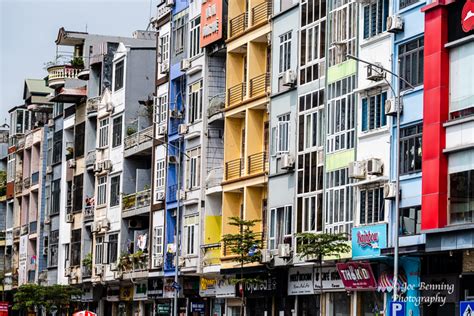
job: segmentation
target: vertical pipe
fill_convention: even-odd
[[[400,116],[401,108],[400,85],[400,81],[397,76],[397,94],[396,98],[397,110],[396,143],[396,162],[395,160],[396,184],[395,209],[394,208],[395,224],[394,249],[394,276],[393,280],[394,284],[393,301],[397,301],[398,290],[397,285],[398,287],[399,261],[399,215],[400,193],[400,122],[401,124]],[[397,62],[397,66],[400,70],[400,60],[398,57]]]

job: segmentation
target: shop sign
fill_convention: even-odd
[[[321,269],[317,267],[314,267],[314,287],[315,293],[320,293],[321,285],[320,274],[322,279],[322,287],[323,291],[328,291],[332,290],[343,289],[344,285],[340,277],[336,267],[324,267]]]
[[[458,0],[451,3],[447,6],[448,14],[447,16],[448,20],[448,25],[447,29],[448,35],[448,42],[455,41],[474,34],[474,2],[471,0]]]
[[[89,286],[85,286],[82,288],[82,292],[81,299],[79,299],[83,302],[92,302],[93,300],[93,287]]]
[[[346,263],[337,263],[337,269],[346,290],[356,291],[365,290],[373,290],[377,287],[376,283],[371,267],[369,263],[357,262],[350,262]]]
[[[171,310],[170,304],[166,304],[166,303],[164,304],[157,304],[157,310],[158,314],[159,314],[170,315],[168,314],[172,311]]]
[[[29,236],[25,235],[20,237],[19,248],[19,262],[18,281],[19,285],[26,284],[27,282],[27,245],[28,237]]]
[[[392,301],[390,304],[391,315],[394,316],[405,316],[406,314],[406,303],[404,302]]]
[[[222,38],[224,21],[223,20],[223,0],[208,0],[203,2],[201,8],[201,22],[200,47],[202,48]]]
[[[352,228],[352,258],[355,259],[371,258],[380,257],[381,253],[381,248],[387,248],[387,224],[380,224],[376,225],[357,227]]]
[[[148,280],[148,290],[147,295],[149,299],[154,299],[163,297],[163,280],[160,278],[151,278],[149,279]]]
[[[308,267],[300,268],[295,267],[289,269],[288,284],[288,295],[299,295],[314,294],[314,287],[313,278],[314,276],[312,267]]]
[[[119,300],[120,288],[117,286],[111,286],[107,287],[107,298],[106,296],[107,301],[112,302],[118,302]]]
[[[120,289],[120,293],[119,297],[121,301],[131,301],[133,298],[133,286],[122,286]]]
[[[200,282],[200,286],[199,293],[201,297],[213,297],[222,298],[231,297],[235,297],[235,285],[230,282],[233,276],[225,278],[209,278],[201,277]]]
[[[139,300],[146,300],[147,298],[147,288],[148,282],[146,281],[139,281],[141,282],[137,282],[134,284],[134,288],[133,299],[138,301]]]
[[[248,282],[245,283],[245,285],[244,290],[246,294],[246,296],[263,296],[272,295],[277,289],[277,278],[273,276],[271,276],[264,279],[258,281]]]
[[[200,303],[202,302],[196,303],[191,302],[191,312],[195,312],[204,313],[205,311],[205,303]]]
[[[0,316],[8,316],[8,302],[0,302]]]
[[[176,291],[174,287],[173,288],[174,279],[169,278],[164,280],[163,293],[163,297],[168,298],[174,298],[175,294]]]
[[[474,315],[474,301],[461,301],[460,304],[460,316],[470,316]]]

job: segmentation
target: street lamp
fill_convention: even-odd
[[[397,300],[398,293],[397,284],[398,286],[399,263],[399,212],[400,196],[399,192],[400,176],[400,131],[401,99],[400,84],[398,81],[396,93],[391,83],[384,77],[384,79],[389,86],[396,97],[397,113],[396,118],[397,125],[396,126],[396,150],[396,162],[395,160],[396,184],[395,209],[394,211],[395,215],[395,229],[394,252],[394,273],[393,282],[394,284],[393,301]],[[389,74],[402,81],[411,89],[415,88],[407,80],[395,73],[377,64],[369,62],[349,54],[345,56],[350,59],[369,65],[377,70],[389,73]],[[398,64],[401,62],[398,59]]]

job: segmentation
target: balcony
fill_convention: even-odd
[[[86,156],[85,163],[87,170],[93,170],[94,165],[96,161],[96,150],[92,150],[88,152]]]
[[[268,171],[268,156],[266,152],[261,152],[251,155],[249,155],[247,160],[248,166],[248,173],[249,175],[257,173],[266,172]]]
[[[272,5],[270,1],[265,1],[257,5],[251,10],[252,20],[252,26],[268,21],[268,20],[271,15]]]
[[[83,216],[83,220],[86,221],[90,221],[94,220],[94,216],[95,206],[93,205],[86,205],[84,209]]]
[[[237,158],[239,159],[232,160],[225,163],[225,180],[237,179],[238,178],[242,177],[244,169],[244,159],[242,158]]]
[[[118,269],[122,274],[124,279],[128,279],[145,278],[148,276],[148,254],[141,251],[138,251],[132,254],[125,254],[120,257],[118,263]]]
[[[249,97],[252,98],[258,96],[267,92],[269,88],[270,84],[270,75],[269,73],[265,73],[260,75],[259,75],[251,79],[250,80],[250,86]]]
[[[69,65],[57,65],[49,67],[47,70],[48,72],[48,87],[55,89],[63,85],[64,85],[66,79],[76,79],[78,74],[83,69],[74,68]]]
[[[246,94],[246,83],[242,82],[228,89],[228,106],[231,106],[238,103],[242,102]]]
[[[248,25],[248,14],[249,13],[245,12],[229,20],[229,38],[231,38],[243,32],[247,29]]]
[[[151,189],[147,189],[142,191],[130,194],[123,196],[122,201],[122,205],[123,217],[129,217],[149,212],[151,201]]]
[[[220,258],[221,246],[220,242],[215,244],[206,244],[201,246],[202,256],[202,261],[203,269],[206,269],[207,266],[218,265],[220,264]]]
[[[173,202],[177,201],[177,192],[178,188],[177,184],[175,184],[168,187],[166,201],[169,202]]]
[[[98,96],[97,97],[93,97],[88,99],[86,108],[87,116],[90,118],[95,117],[97,114],[98,107],[102,97]]]
[[[136,154],[151,154],[151,149],[153,138],[153,126],[150,126],[125,138],[124,141],[125,157],[130,156]]]

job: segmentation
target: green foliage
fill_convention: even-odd
[[[7,175],[5,171],[4,170],[0,170],[0,197],[6,195],[6,181]]]
[[[296,235],[297,241],[297,251],[300,258],[322,260],[323,257],[328,256],[339,256],[344,253],[348,252],[351,248],[347,242],[348,238],[347,234],[343,233],[336,234],[324,233],[299,233]]]
[[[92,268],[92,253],[88,253],[84,258],[82,261],[83,266],[89,269],[90,271]]]
[[[130,136],[136,133],[137,132],[136,128],[132,126],[128,126],[127,129],[127,136]]]
[[[263,244],[262,234],[258,232],[254,232],[255,223],[261,222],[258,220],[244,220],[237,217],[230,217],[229,225],[234,226],[238,228],[238,233],[234,234],[225,234],[222,239],[225,248],[229,250],[233,254],[238,256],[237,260],[243,265],[249,263],[259,262],[261,259],[261,251]]]
[[[27,284],[20,286],[14,296],[14,301],[13,310],[33,311],[35,308],[44,308],[48,313],[51,309],[53,305],[60,309],[66,307],[76,298],[83,293],[80,289],[67,285],[57,285],[45,286],[34,284]]]
[[[82,57],[77,57],[76,55],[70,62],[72,67],[80,69],[84,68],[84,61]]]

